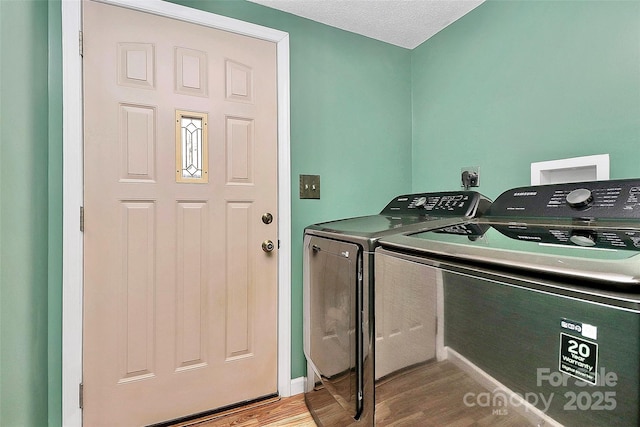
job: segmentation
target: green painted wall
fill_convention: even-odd
[[[587,155],[610,153],[611,178],[640,177],[640,1],[488,1],[412,51],[413,96],[413,188],[450,189],[459,186],[461,166],[480,166],[480,191],[493,198],[509,188],[530,183],[530,162]]]
[[[0,426],[42,426],[47,424],[48,410],[48,299],[48,103],[47,99],[48,25],[48,5],[46,1],[0,1],[0,56],[2,64],[0,78],[0,292]]]
[[[63,192],[62,175],[62,151],[63,147],[62,130],[62,39],[61,16],[61,0],[48,0],[48,132],[49,149],[48,164],[48,315],[48,373],[47,377],[48,401],[48,426],[59,426],[62,422],[62,261],[62,243],[63,223],[62,196]]]
[[[366,215],[379,210],[395,195],[409,191],[411,187],[411,51],[393,46],[244,1],[175,1],[177,3],[288,32],[290,37],[291,112],[292,290],[292,378],[303,376],[307,370],[302,348],[302,239],[304,227],[310,224],[343,217]],[[321,200],[299,200],[299,174],[319,174],[321,178]]]

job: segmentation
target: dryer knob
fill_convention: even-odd
[[[589,206],[593,203],[593,196],[591,191],[587,189],[583,188],[579,188],[570,192],[566,197],[566,200],[569,206],[575,209],[583,209]]]
[[[415,202],[414,206],[417,207],[424,207],[427,201],[427,198],[423,196],[421,197],[419,197]]]
[[[581,231],[574,230],[569,238],[571,242],[578,246],[585,247],[591,247],[596,245],[597,234],[593,231],[589,231],[579,230]]]

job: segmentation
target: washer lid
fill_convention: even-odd
[[[611,227],[564,224],[529,224],[518,222],[498,223],[477,219],[461,224],[426,232],[388,237],[380,240],[379,244],[390,249],[417,252],[426,256],[444,257],[462,261],[495,265],[501,268],[521,270],[600,281],[620,285],[640,285],[640,227]]]
[[[338,220],[318,224],[308,227],[313,229],[342,234],[344,233],[365,236],[375,236],[389,230],[393,230],[429,220],[425,216],[405,215],[392,216],[390,215],[372,215],[367,216]]]

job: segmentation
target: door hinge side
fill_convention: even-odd
[[[84,232],[84,208],[82,205],[80,208],[80,231],[83,232]]]
[[[79,405],[80,409],[83,409],[83,383],[80,383],[79,386]]]
[[[83,32],[81,31],[79,31],[79,54],[82,58],[83,54]]]

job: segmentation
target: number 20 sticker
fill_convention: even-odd
[[[591,384],[597,384],[597,371],[598,349],[598,344],[570,335],[564,333],[560,333],[560,341],[559,370],[566,373],[571,376]]]

